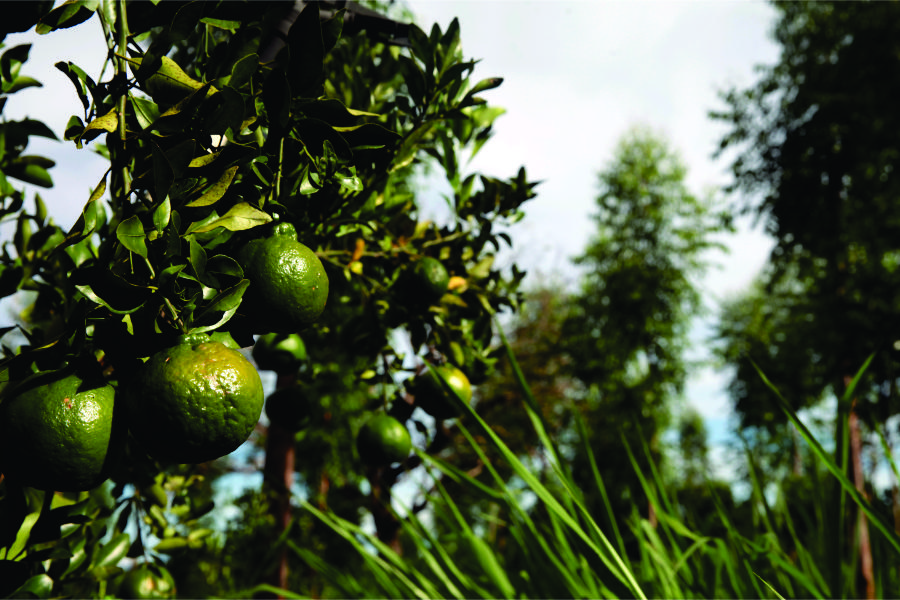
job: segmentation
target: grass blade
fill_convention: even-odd
[[[896,552],[900,555],[900,537],[883,520],[873,509],[867,499],[862,496],[855,486],[847,477],[844,471],[835,464],[830,458],[816,438],[801,421],[777,389],[766,377],[754,362],[753,364],[765,384],[774,392],[783,411],[795,426],[817,456],[840,483],[846,494],[850,496],[860,509],[864,511],[872,524],[886,539]],[[861,370],[854,379],[854,385],[862,374]],[[873,357],[870,357],[863,368],[864,370]]]

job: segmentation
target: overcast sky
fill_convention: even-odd
[[[469,168],[496,177],[512,177],[523,164],[532,180],[541,180],[537,198],[526,205],[527,218],[513,230],[517,261],[530,271],[571,281],[574,276],[569,260],[584,249],[594,228],[590,217],[596,192],[596,173],[610,160],[619,137],[634,124],[648,125],[664,135],[681,154],[688,167],[688,185],[697,195],[728,181],[727,164],[711,158],[723,129],[708,119],[708,111],[722,107],[716,93],[732,85],[745,86],[754,82],[754,64],[775,62],[778,49],[769,37],[775,10],[768,4],[754,1],[604,0],[563,1],[483,0],[434,0],[409,2],[421,27],[427,31],[435,21],[444,30],[454,17],[459,17],[465,58],[481,59],[473,78],[504,77],[504,85],[483,95],[490,103],[508,109],[496,122],[494,135]],[[52,66],[58,60],[72,60],[97,79],[104,50],[97,20],[43,37],[19,33],[7,37],[6,46],[35,42],[25,72],[44,82],[44,89],[24,91],[10,98],[5,110],[6,118],[32,117],[44,120],[60,135],[69,116],[82,110],[68,80]],[[68,228],[107,167],[104,161],[67,144],[41,143],[28,150],[54,156],[60,164],[52,170],[57,188],[42,192],[59,224]],[[744,288],[765,260],[770,244],[760,233],[745,231],[726,240],[732,250],[730,255],[713,257],[723,268],[712,270],[703,283],[704,293],[710,303]],[[697,373],[688,389],[688,400],[709,418],[715,433],[721,432],[728,403],[722,389],[724,377],[707,369]]]
[[[731,86],[746,86],[755,82],[754,65],[775,63],[779,50],[769,37],[776,11],[767,3],[744,1],[526,1],[516,0],[487,2],[441,0],[411,4],[423,29],[436,21],[444,30],[454,17],[459,18],[465,57],[481,59],[473,78],[503,76],[503,86],[484,94],[485,99],[508,110],[495,124],[495,136],[474,159],[472,169],[507,178],[524,164],[531,179],[542,180],[536,199],[525,205],[526,219],[516,227],[517,260],[531,270],[570,281],[575,275],[568,261],[585,248],[595,227],[591,219],[598,171],[607,164],[621,135],[634,124],[647,125],[666,136],[688,166],[687,185],[697,195],[728,182],[728,163],[711,159],[723,129],[706,116],[710,110],[722,108],[717,93]],[[745,289],[765,260],[772,245],[764,235],[745,226],[738,234],[723,239],[732,250],[728,256],[717,253],[709,258],[721,266],[711,270],[701,286],[708,305],[713,310],[721,299]],[[687,401],[704,415],[712,437],[719,442],[728,435],[729,404],[724,389],[728,375],[704,367],[693,374],[686,391]],[[703,343],[711,318],[695,327],[695,357],[705,357]]]

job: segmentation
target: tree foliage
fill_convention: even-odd
[[[576,263],[585,267],[583,279],[562,331],[572,373],[587,391],[583,407],[603,479],[617,483],[612,505],[622,512],[634,501],[627,490],[637,493],[640,488],[628,463],[619,455],[623,434],[640,458],[641,436],[650,441],[655,458],[659,456],[657,435],[666,424],[673,404],[680,397],[689,368],[684,352],[691,320],[703,308],[695,279],[704,269],[704,251],[714,246],[709,235],[724,226],[708,200],[697,198],[685,187],[685,165],[664,139],[645,129],[634,129],[622,139],[611,162],[600,172],[595,220],[598,232]]]
[[[776,4],[780,14],[773,36],[783,49],[778,63],[761,69],[758,83],[744,90],[730,90],[723,96],[728,109],[713,114],[731,129],[722,139],[721,149],[738,151],[732,165],[734,178],[733,191],[744,194],[743,209],[756,213],[777,241],[763,282],[765,294],[759,301],[783,319],[766,323],[770,335],[777,335],[781,367],[794,372],[796,384],[810,384],[794,398],[818,396],[827,384],[841,391],[845,376],[854,372],[873,351],[880,354],[869,374],[870,392],[891,389],[877,404],[882,417],[895,412],[893,387],[894,349],[898,329],[897,296],[900,285],[897,267],[898,214],[895,199],[899,190],[893,173],[898,160],[897,115],[890,100],[899,86],[897,4],[864,2],[849,4]],[[741,316],[725,317],[726,329],[740,328]],[[740,375],[741,386],[749,387],[748,379]]]
[[[290,223],[324,263],[331,285],[325,314],[302,333],[309,358],[287,383],[304,385],[313,402],[308,426],[294,439],[300,488],[358,520],[361,506],[390,513],[390,486],[417,462],[366,472],[352,448],[356,430],[370,412],[388,410],[405,421],[413,415],[402,382],[427,362],[451,362],[473,374],[490,372],[493,313],[518,304],[517,287],[524,273],[494,268],[493,255],[511,239],[498,228],[522,218],[521,205],[535,194],[523,168],[508,181],[464,171],[461,165],[490,138],[492,121],[503,112],[479,96],[502,83],[499,78],[470,80],[476,62],[463,57],[458,22],[426,32],[411,24],[401,44],[358,25],[343,33],[345,11],[311,2],[295,17],[282,44],[277,32],[294,4],[239,2],[102,2],[87,0],[59,5],[30,22],[43,35],[97,18],[109,49],[104,79],[95,82],[81,67],[63,58],[55,67],[72,82],[80,101],[60,137],[38,121],[4,122],[0,185],[3,218],[16,221],[16,233],[0,255],[0,291],[6,297],[24,289],[35,293],[21,348],[4,347],[3,380],[15,383],[35,371],[53,371],[75,356],[94,356],[114,384],[128,379],[146,357],[184,331],[209,332],[248,348],[260,332],[256,312],[243,301],[251,280],[236,259],[239,249],[275,223]],[[267,486],[274,496],[250,494],[244,505],[247,526],[262,520],[270,529],[234,532],[227,542],[208,527],[215,479],[229,463],[166,466],[151,460],[131,439],[124,467],[98,490],[69,495],[33,492],[3,480],[3,583],[19,593],[89,596],[114,591],[123,558],[169,563],[180,587],[200,593],[230,593],[261,582],[275,563],[264,551],[244,565],[220,561],[221,545],[271,549],[279,529],[271,523],[271,503],[291,491]],[[56,224],[38,195],[27,209],[25,193],[13,180],[49,187],[51,161],[24,153],[30,136],[58,137],[108,158],[110,167],[86,199],[78,220],[69,228]],[[443,297],[427,305],[411,297],[398,282],[425,255],[441,260],[452,279]],[[429,199],[415,186],[415,176],[427,163],[443,169],[452,190],[446,223],[429,222],[420,216]],[[12,94],[33,84],[21,71],[29,46],[14,46],[0,56],[3,93]],[[313,547],[328,546],[298,515],[295,531]],[[427,446],[436,428],[415,419]],[[317,589],[308,578],[297,589]]]

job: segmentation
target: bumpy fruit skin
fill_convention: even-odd
[[[206,334],[189,334],[181,337],[174,346],[157,352],[144,364],[133,381],[128,383],[124,397],[131,431],[150,456],[167,463],[201,463],[221,457],[233,451],[247,439],[260,417],[264,401],[262,382],[255,368],[240,352],[213,341]]]
[[[366,464],[374,466],[382,466],[397,462],[401,462],[407,458],[412,448],[411,437],[406,427],[396,419],[383,413],[379,413],[368,420],[359,430],[356,442],[357,450],[361,460]]]
[[[134,568],[123,576],[119,583],[118,596],[127,599],[170,599],[175,597],[176,589],[174,580],[168,570],[158,565],[151,566],[143,564]]]
[[[68,369],[35,379],[9,391],[0,404],[0,468],[10,481],[16,481],[23,485],[49,491],[82,491],[92,489],[104,481],[120,455],[121,431],[114,409],[115,389],[96,375],[83,380],[77,372]]]
[[[456,403],[451,397],[438,378],[437,372],[445,379],[451,390],[467,404],[471,401],[472,395],[471,385],[465,374],[457,368],[450,365],[433,366],[416,377],[413,383],[413,393],[415,397],[415,405],[437,419],[446,419],[460,416]]]
[[[307,359],[306,349],[301,337],[296,334],[284,334],[270,333],[262,336],[257,340],[253,348],[252,355],[259,369],[274,371],[279,374],[294,374]]]
[[[312,250],[298,241],[294,227],[288,223],[278,223],[268,237],[252,240],[243,246],[237,257],[250,284],[242,303],[242,313],[250,317],[259,332],[295,333],[316,321],[324,310],[329,290],[328,277],[321,262]]]

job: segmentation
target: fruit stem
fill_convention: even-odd
[[[164,298],[165,304],[172,316],[172,318],[178,326],[182,333],[186,333],[188,332],[184,322],[180,317],[177,311],[174,306],[168,298]]]

